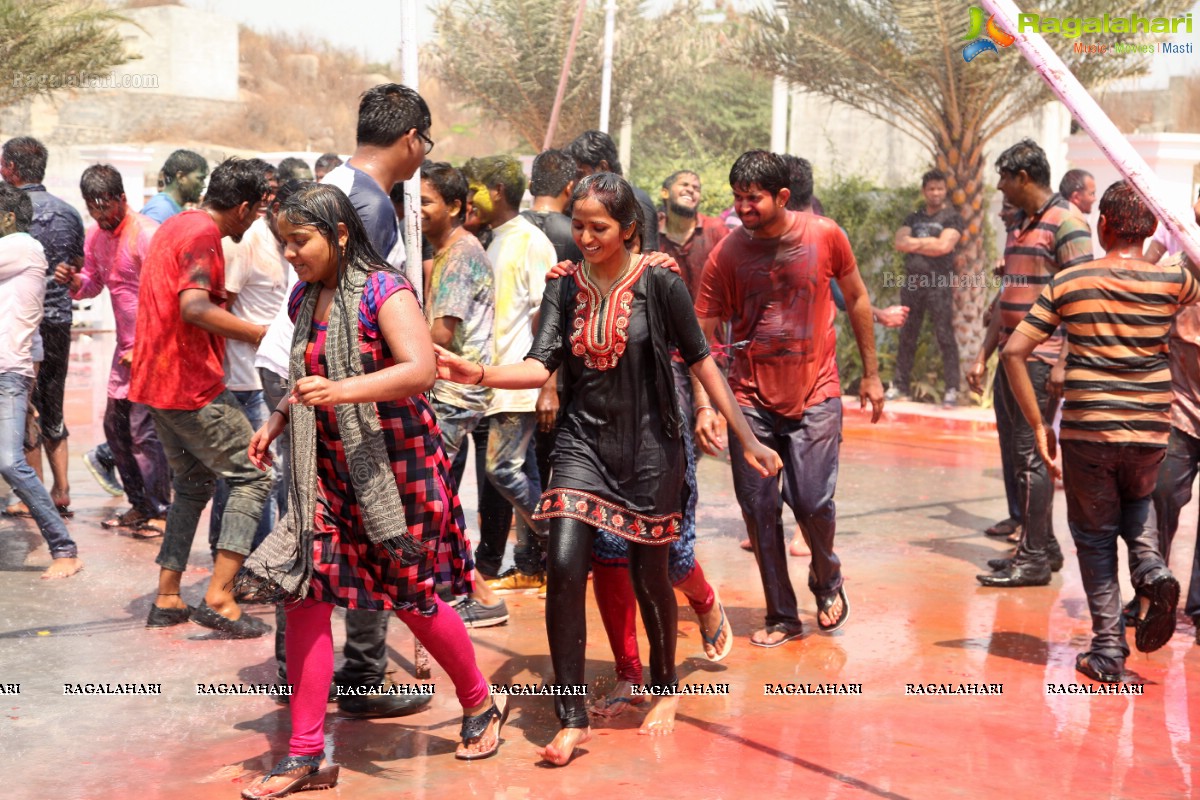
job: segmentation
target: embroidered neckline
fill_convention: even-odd
[[[602,371],[615,368],[626,348],[628,337],[628,328],[634,295],[632,288],[643,272],[645,259],[639,255],[637,265],[614,283],[603,296],[580,269],[574,274],[577,288],[575,315],[569,339],[572,353],[583,359],[586,367]]]

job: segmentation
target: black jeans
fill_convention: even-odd
[[[909,307],[909,314],[900,332],[894,383],[898,390],[904,393],[909,391],[911,374],[919,337],[926,313],[929,315],[934,334],[942,356],[945,388],[957,390],[960,380],[958,348],[953,329],[953,290],[951,286],[908,287],[907,281],[901,288],[901,304]],[[931,282],[940,276],[930,276]]]
[[[1093,637],[1089,652],[1123,661],[1128,653],[1118,579],[1117,540],[1122,538],[1128,546],[1132,585],[1137,589],[1166,566],[1158,550],[1158,534],[1151,498],[1166,449],[1133,444],[1106,444],[1068,440],[1061,443],[1069,526],[1077,548],[1082,580],[1092,617]]]
[[[570,518],[556,518],[551,521],[548,541],[546,626],[556,686],[576,686],[584,684],[587,634],[586,617],[587,578],[591,561],[595,528]],[[675,664],[677,629],[677,605],[674,590],[668,576],[669,546],[631,543],[628,549],[632,582],[650,645],[650,666],[653,686],[665,689],[677,685]],[[583,728],[589,725],[585,696],[570,695],[556,697],[556,712],[564,728]]]
[[[1052,515],[1054,488],[1047,466],[1037,452],[1034,433],[1025,418],[1011,390],[1005,369],[1000,369],[996,377],[994,391],[1003,400],[997,403],[997,430],[1002,451],[1007,449],[1013,462],[1017,488],[1018,504],[1022,510],[1023,530],[1014,561],[1016,565],[1033,564],[1048,567],[1048,557],[1062,553],[1053,531]],[[1042,361],[1029,361],[1026,365],[1038,403],[1046,419],[1053,419],[1046,384],[1052,367]]]
[[[1152,498],[1158,526],[1159,551],[1165,563],[1169,565],[1171,548],[1178,528],[1180,512],[1191,499],[1193,483],[1200,465],[1200,440],[1173,426],[1165,458],[1159,471],[1157,483]],[[1189,588],[1184,612],[1195,621],[1200,615],[1200,545],[1194,548]]]
[[[42,322],[39,328],[43,341],[44,358],[39,369],[32,396],[32,402],[38,413],[43,438],[51,442],[56,442],[68,438],[69,433],[65,425],[64,414],[65,387],[69,365],[69,354],[71,342],[71,323],[56,323]]]
[[[759,569],[767,605],[766,625],[782,624],[794,629],[800,626],[796,597],[788,573],[788,540],[783,528],[782,507],[785,495],[812,553],[808,582],[809,589],[819,598],[836,594],[843,583],[840,561],[833,549],[836,524],[835,490],[838,471],[842,413],[841,399],[832,398],[807,409],[800,419],[792,419],[763,409],[741,407],[753,433],[765,445],[777,451],[785,464],[782,476],[785,487],[781,493],[779,477],[764,478],[745,461],[743,448],[735,436],[729,438],[734,487]]]
[[[512,524],[513,507],[486,478],[486,458],[489,424],[486,416],[471,432],[477,487],[477,505],[480,518],[480,541],[475,553],[476,568],[485,575],[497,576],[500,571],[509,530]],[[460,485],[467,461],[467,448],[461,446],[451,465],[451,475],[456,487]]]
[[[1023,510],[1019,502],[1015,460],[1009,448],[1000,447],[1002,473],[1009,518],[1023,523]],[[1009,412],[1005,404],[1005,394],[993,382],[993,408],[998,428],[1002,417],[1006,418]],[[998,368],[1001,373],[1004,369],[1002,364]],[[999,379],[999,372],[995,377]]]

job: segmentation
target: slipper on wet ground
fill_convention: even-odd
[[[705,633],[701,625],[701,632],[704,643],[716,649],[716,644],[722,632],[725,632],[726,638],[725,645],[713,656],[705,656],[712,662],[719,662],[725,658],[733,648],[733,633],[732,628],[718,594],[714,587],[714,602],[720,610],[720,619],[716,631],[711,637]]]
[[[32,515],[29,511],[16,506],[11,506],[6,508],[1,512],[5,517],[14,518],[32,518]]]
[[[1153,652],[1164,646],[1174,634],[1176,623],[1176,610],[1180,593],[1180,584],[1170,573],[1163,571],[1150,580],[1140,588],[1139,594],[1149,599],[1150,603],[1145,616],[1136,620],[1135,646],[1142,652]]]
[[[166,520],[162,518],[152,518],[146,520],[134,528],[131,535],[135,538],[142,539],[154,539],[161,538],[165,532]]]
[[[752,645],[766,648],[775,648],[795,639],[799,638],[803,636],[803,630],[802,626],[792,627],[779,623],[768,625],[764,630],[768,636],[775,633],[783,633],[784,637],[776,641],[758,641],[751,637],[750,642]]]
[[[74,517],[75,513],[68,505],[62,504],[56,504],[55,507],[59,514],[64,519],[70,519]]]
[[[841,628],[848,619],[850,612],[850,605],[843,586],[838,590],[837,594],[818,598],[818,627],[822,633],[831,633]],[[832,608],[834,603],[839,597],[842,602],[843,610],[836,622],[828,625],[820,622],[820,613],[828,613]]]
[[[1123,678],[1123,667],[1119,667],[1110,658],[1089,653],[1080,653],[1076,659],[1076,671],[1099,683],[1121,683]]]

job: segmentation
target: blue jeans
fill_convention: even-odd
[[[278,519],[283,519],[287,511],[291,486],[290,443],[290,431],[285,430],[271,445],[274,458],[274,470],[276,478],[272,492]],[[289,392],[288,380],[286,376],[281,376],[270,370],[259,367],[258,372],[263,388],[263,397],[266,407],[267,416],[277,408],[282,400]]]
[[[160,441],[173,471],[174,500],[168,513],[166,529],[156,562],[167,571],[185,571],[200,517],[213,494],[218,477],[226,480],[231,488],[216,549],[242,555],[248,555],[270,490],[270,478],[251,463],[247,452],[253,432],[240,405],[229,390],[225,390],[209,404],[197,410],[151,410]]]
[[[533,521],[532,517],[541,496],[541,479],[536,473],[536,456],[531,457],[530,448],[537,422],[536,412],[494,414],[489,417],[489,433],[486,464],[486,471],[489,479],[501,495],[512,505],[516,515],[517,542],[514,551],[514,559],[521,572],[527,572],[534,563],[539,565],[534,571],[540,571],[540,544],[532,536],[533,531],[543,536],[548,529],[545,523]],[[503,541],[498,550],[503,555]]]
[[[25,458],[23,444],[28,400],[34,379],[30,377],[11,372],[0,372],[0,474],[30,511],[48,545],[52,558],[72,558],[77,556],[77,548],[47,491]]]
[[[475,554],[476,568],[485,575],[496,575],[501,568],[508,531],[512,525],[513,511],[511,504],[501,495],[486,475],[486,456],[489,433],[489,420],[485,416],[471,433],[474,451],[474,464],[477,488],[477,505],[479,520],[479,537],[480,545]],[[457,491],[466,468],[468,451],[463,440],[451,463],[451,476]],[[490,546],[483,546],[485,542],[498,544],[498,553]]]
[[[270,413],[261,390],[241,391],[230,390],[250,424],[252,431],[257,431],[265,422]],[[229,484],[223,479],[217,480],[210,516],[209,537],[210,547],[214,555],[217,549],[217,542],[220,537],[223,516],[230,492]],[[274,524],[276,506],[274,498],[279,479],[279,473],[273,468],[269,472],[272,488],[264,504],[261,517],[251,545],[252,550],[260,544],[270,532]]]
[[[128,400],[109,397],[107,402],[103,425],[107,441],[97,447],[97,458],[103,463],[104,457],[99,448],[108,449],[108,456],[119,473],[127,498],[134,509],[154,518],[164,518],[170,505],[170,471],[148,407]]]
[[[806,409],[799,419],[789,418],[764,409],[741,407],[750,428],[759,441],[778,452],[785,465],[780,477],[763,477],[744,459],[744,449],[737,437],[730,436],[730,451],[735,493],[745,520],[762,581],[767,606],[766,625],[781,624],[794,628],[799,625],[797,602],[788,573],[788,539],[783,528],[782,507],[785,496],[812,552],[808,587],[818,599],[837,593],[842,585],[841,564],[833,549],[836,523],[834,496],[838,472],[842,414],[841,399],[832,398]]]

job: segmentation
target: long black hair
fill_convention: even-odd
[[[601,204],[607,212],[618,224],[622,232],[631,225],[635,226],[632,235],[622,238],[627,247],[642,234],[646,222],[642,217],[641,209],[631,185],[621,176],[611,172],[600,172],[587,176],[578,182],[572,194],[572,203],[577,204],[586,198],[591,197]]]

